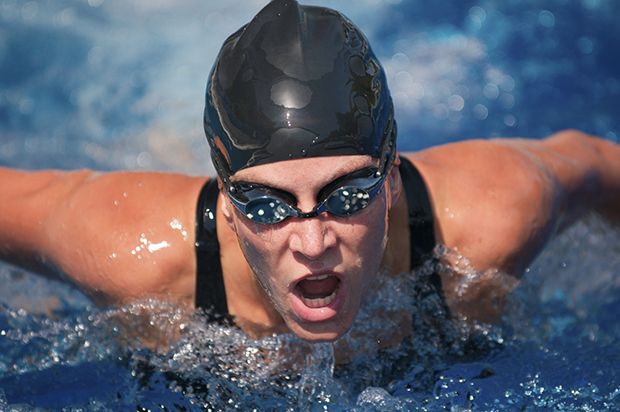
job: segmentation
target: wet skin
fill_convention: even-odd
[[[29,172],[0,168],[0,258],[76,285],[101,306],[122,305],[150,296],[193,307],[196,281],[195,229],[196,200],[207,178],[155,172],[115,172],[111,173],[43,171]],[[519,277],[553,234],[588,212],[595,211],[620,225],[620,146],[574,131],[565,131],[543,140],[511,139],[459,142],[406,155],[423,175],[430,195],[435,221],[436,241],[466,256],[477,271],[496,270]],[[406,196],[399,196],[400,176],[394,167],[384,189],[362,213],[345,219],[327,215],[303,221],[292,218],[273,227],[259,227],[239,213],[221,192],[217,215],[218,240],[229,311],[239,326],[254,337],[292,331],[311,341],[336,339],[347,331],[374,276],[409,271],[409,253]],[[303,211],[312,210],[318,190],[337,177],[370,164],[369,158],[330,157],[285,161],[242,170],[234,178],[268,184],[292,193]],[[493,284],[479,284],[468,297],[454,292],[459,278],[442,276],[444,293],[452,311],[488,321],[494,309],[481,304],[483,294],[497,295]],[[323,310],[300,306],[301,294],[312,299],[334,290],[338,287],[336,299]],[[318,287],[306,288],[300,279],[325,274],[331,275]],[[259,278],[273,297],[273,303],[259,282]],[[390,236],[383,253],[386,229]]]
[[[265,225],[253,222],[231,204],[227,197],[223,196],[223,213],[230,228],[236,232],[242,251],[251,268],[290,330],[303,339],[310,341],[333,341],[345,334],[353,324],[363,299],[379,270],[387,242],[389,209],[398,198],[398,190],[393,190],[394,178],[393,173],[388,176],[382,190],[366,209],[352,216],[340,217],[325,213],[310,219],[289,218],[277,224]],[[309,212],[316,204],[317,192],[336,178],[374,164],[369,156],[335,156],[286,161],[249,168],[235,173],[234,180],[259,183],[290,192],[297,200],[297,207]],[[307,296],[316,298],[307,300]]]

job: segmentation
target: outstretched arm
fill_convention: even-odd
[[[4,168],[0,168],[0,191],[4,200],[0,203],[0,257],[4,260],[19,265],[50,277],[57,277],[55,271],[50,267],[49,256],[45,256],[46,232],[46,224],[62,199],[66,197],[80,182],[90,177],[93,173],[89,171],[81,171],[72,173],[56,171],[29,172]]]
[[[575,131],[570,130],[558,133],[543,141],[536,141],[521,139],[505,142],[529,153],[541,163],[541,167],[545,169],[553,181],[557,199],[560,203],[559,217],[557,229],[561,230],[567,227],[586,212],[596,211],[615,224],[620,224],[620,146],[611,142]]]
[[[410,156],[426,180],[433,203],[437,241],[468,259],[477,271],[487,273],[488,278],[469,288],[466,297],[455,289],[461,280],[457,275],[443,276],[445,295],[453,309],[475,318],[490,321],[501,311],[501,296],[510,288],[509,279],[492,278],[494,270],[519,277],[538,254],[553,234],[563,229],[588,212],[597,212],[616,224],[620,224],[620,145],[574,131],[563,131],[543,140],[515,139],[476,140],[435,147]]]
[[[546,243],[550,236],[566,227],[587,212],[596,211],[615,223],[620,224],[620,146],[610,142],[575,131],[563,131],[543,140],[521,139],[497,139],[488,141],[474,140],[432,148],[413,155],[412,159],[427,181],[437,219],[436,225],[438,241],[468,257],[478,270],[497,269],[518,276]]]
[[[0,167],[0,191],[4,200],[0,203],[0,258],[51,277],[59,278],[76,285],[101,305],[121,304],[146,295],[170,298],[179,302],[191,304],[193,298],[195,265],[193,252],[195,203],[204,179],[164,173],[97,173],[90,171],[61,172],[57,171],[25,172]]]

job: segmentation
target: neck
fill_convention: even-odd
[[[409,212],[405,194],[402,191],[399,198],[394,206],[390,209],[388,217],[389,221],[388,236],[388,240],[382,261],[381,266],[382,273],[398,274],[410,272],[411,263],[409,229]]]

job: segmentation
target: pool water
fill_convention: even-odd
[[[508,304],[501,327],[481,324],[469,325],[446,317],[442,302],[424,280],[425,267],[416,277],[400,275],[369,296],[353,330],[336,344],[308,345],[289,334],[255,341],[229,326],[206,324],[204,315],[177,308],[166,302],[142,301],[122,308],[95,310],[78,293],[5,267],[0,280],[14,290],[4,295],[0,316],[0,389],[0,410],[176,410],[319,410],[342,411],[448,410],[617,410],[620,406],[620,383],[616,375],[620,362],[617,339],[620,332],[618,278],[620,234],[594,218],[581,222],[554,240],[532,266]],[[36,290],[28,310],[19,308],[18,291]],[[61,299],[61,307],[45,315],[47,295]],[[399,336],[403,313],[412,315],[406,319],[413,329]],[[369,336],[385,334],[387,345],[378,345]]]
[[[352,332],[334,345],[308,345],[289,335],[254,341],[233,328],[205,323],[205,316],[156,301],[142,301],[123,308],[95,309],[79,292],[4,264],[0,268],[0,408],[6,410],[170,410],[284,410],[377,411],[414,410],[619,410],[619,360],[620,234],[592,216],[556,238],[531,266],[506,307],[501,326],[470,325],[441,315],[446,309],[424,280],[427,267],[415,276],[398,276],[369,298]],[[265,1],[76,0],[38,1],[3,0],[0,4],[0,165],[24,168],[158,169],[194,174],[213,174],[202,129],[205,78],[222,41],[258,11]],[[358,2],[308,2],[339,8],[362,28],[386,68],[399,122],[399,150],[406,151],[458,140],[504,136],[542,137],[561,128],[576,128],[617,142],[620,128],[617,109],[620,105],[620,4],[613,0],[455,1],[374,0]],[[367,337],[379,333],[385,336],[380,346]]]

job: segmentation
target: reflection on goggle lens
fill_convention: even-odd
[[[274,223],[283,220],[288,216],[288,212],[283,201],[271,196],[265,196],[265,197],[252,200],[245,207],[245,213],[248,218],[259,223]]]
[[[289,216],[294,216],[300,218],[310,218],[326,212],[339,216],[348,216],[359,212],[367,207],[380,190],[385,179],[385,172],[377,176],[377,168],[365,168],[339,178],[326,186],[319,192],[319,202],[312,211],[305,213],[295,206],[295,198],[287,192],[255,183],[239,182],[233,184],[234,190],[228,192],[229,197],[234,205],[251,220],[264,224],[272,224],[280,222]]]

